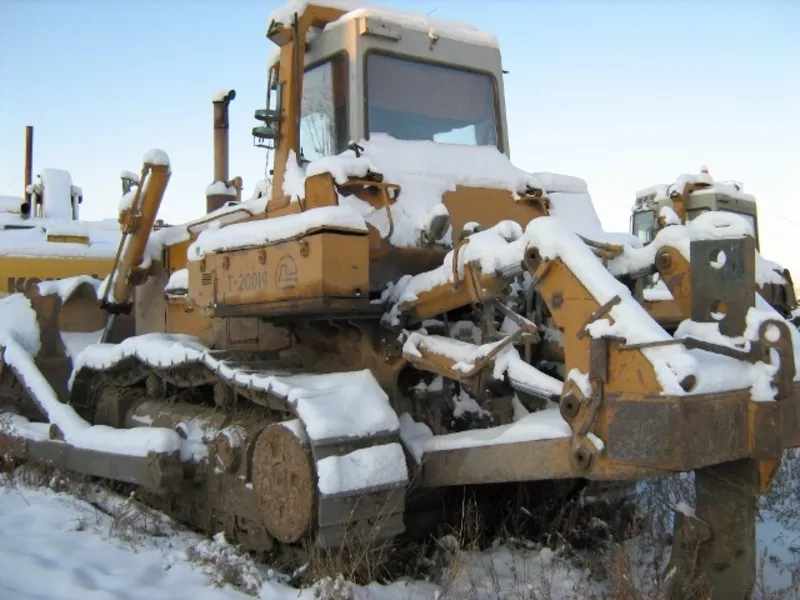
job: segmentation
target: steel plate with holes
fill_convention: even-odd
[[[704,240],[691,242],[692,320],[700,322],[718,322],[722,333],[731,336],[742,335],[746,326],[746,316],[749,309],[753,305],[756,291],[755,274],[755,240],[750,237],[738,239]]]

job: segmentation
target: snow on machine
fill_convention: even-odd
[[[4,313],[16,315],[0,335],[2,349],[0,446],[8,459],[28,460],[136,486],[140,498],[209,533],[221,532],[252,549],[338,545],[359,532],[376,544],[390,542],[411,527],[410,499],[422,492],[456,486],[556,480],[625,481],[696,471],[696,515],[678,514],[678,540],[694,535],[701,546],[676,544],[672,558],[680,581],[695,570],[708,576],[713,598],[743,597],[755,579],[755,516],[757,495],[768,488],[784,449],[798,446],[798,332],[756,291],[756,239],[742,217],[716,212],[661,230],[647,246],[631,235],[602,232],[584,180],[563,175],[524,172],[510,162],[500,55],[495,38],[468,26],[394,11],[301,3],[290,4],[272,15],[267,34],[280,51],[270,64],[267,107],[256,112],[255,142],[275,152],[272,185],[243,203],[227,171],[227,116],[232,90],[213,96],[217,166],[206,196],[209,214],[193,222],[154,231],[153,224],[170,176],[169,158],[161,150],[146,154],[142,182],[121,206],[122,238],[112,272],[100,288],[94,311],[81,311],[88,321],[106,315],[101,341],[69,353],[57,317],[82,287],[63,282],[4,298]],[[663,277],[685,311],[678,328],[669,334],[640,298],[641,280],[666,267],[664,255],[705,285],[684,289],[678,279]],[[135,335],[116,331],[125,314],[135,320]]]

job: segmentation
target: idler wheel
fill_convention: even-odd
[[[316,484],[310,449],[287,428],[279,424],[273,424],[263,430],[256,441],[252,459],[252,482],[260,507],[260,514],[269,533],[282,543],[296,542],[311,530],[315,512]]]

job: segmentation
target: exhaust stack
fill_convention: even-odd
[[[210,213],[218,209],[228,202],[239,199],[239,191],[236,182],[229,181],[229,105],[236,95],[235,90],[220,90],[213,95],[214,159],[214,182],[206,189],[206,212]]]
[[[20,209],[20,213],[23,218],[27,218],[31,214],[32,198],[28,190],[32,183],[33,140],[33,126],[28,125],[26,127],[24,177],[24,201]]]

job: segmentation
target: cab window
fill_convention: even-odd
[[[491,75],[455,67],[379,53],[373,51],[366,54],[366,95],[367,103],[366,128],[369,133],[384,133],[401,140],[425,140],[442,143],[478,146],[497,146],[500,150],[494,79]]]
[[[653,240],[655,225],[655,212],[650,210],[634,213],[632,220],[632,234],[638,238],[644,244],[648,243]]]
[[[348,139],[347,134],[347,54],[341,53],[305,71],[303,82],[303,94],[301,106],[300,135],[301,155],[303,159],[310,161],[342,152],[346,148]]]

